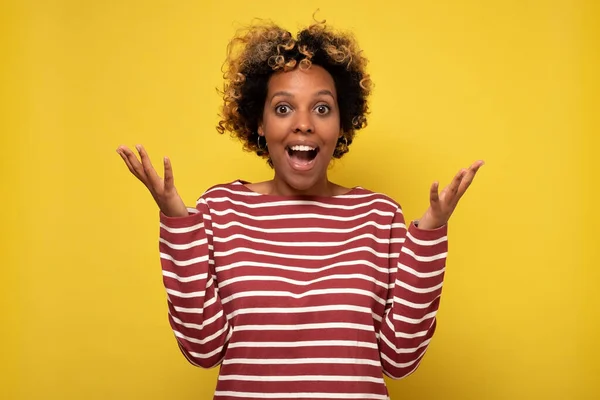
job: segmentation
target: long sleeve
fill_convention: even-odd
[[[212,243],[211,217],[206,201],[199,199],[196,209],[188,209],[190,213],[187,217],[171,218],[160,213],[160,232],[159,247],[163,278],[168,300],[169,321],[181,351],[191,364],[208,369],[214,367],[222,361],[230,335],[230,326],[220,300],[215,280],[211,271]]]
[[[401,379],[413,373],[418,367],[427,349],[436,328],[436,317],[441,295],[447,255],[447,226],[432,230],[423,230],[411,223],[407,230],[400,208],[396,213],[392,226],[391,245],[393,255],[390,257],[392,273],[397,266],[393,287],[389,292],[388,305],[380,328],[380,350],[383,369],[384,373],[394,379]]]

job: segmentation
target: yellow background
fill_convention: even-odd
[[[157,210],[147,192],[129,173],[114,149],[120,144],[144,143],[157,164],[164,154],[171,157],[179,190],[190,205],[210,185],[240,178],[256,181],[271,177],[265,162],[241,151],[238,143],[215,132],[224,49],[234,30],[254,17],[271,18],[293,31],[309,22],[314,11],[338,28],[354,30],[371,62],[370,69],[376,86],[368,128],[359,135],[348,156],[335,164],[330,176],[341,184],[360,185],[394,196],[411,219],[425,211],[429,184],[437,178],[446,184],[456,171],[479,157],[487,162],[451,221],[451,248],[438,332],[420,369],[406,381],[390,382],[391,399],[600,399],[599,300],[593,293],[599,279],[598,265],[597,165],[598,135],[599,8],[595,0],[533,1],[352,1],[338,0],[293,2],[232,0],[228,1],[46,1],[6,0],[0,8],[1,67],[2,235],[2,362],[0,399],[209,399],[214,387],[217,370],[203,371],[188,364],[178,350],[168,325],[157,250]]]

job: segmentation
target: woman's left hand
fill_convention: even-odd
[[[418,228],[426,230],[430,230],[439,228],[447,224],[458,203],[458,202],[472,182],[477,172],[484,162],[480,160],[474,163],[467,169],[461,169],[454,178],[453,181],[438,194],[439,185],[437,181],[433,183],[430,190],[430,206],[418,223]]]

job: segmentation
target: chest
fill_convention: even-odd
[[[309,309],[317,307],[356,307],[373,310],[383,309],[388,295],[390,280],[390,269],[389,220],[387,216],[374,213],[362,215],[354,213],[338,214],[307,208],[292,213],[278,214],[239,212],[220,213],[212,216],[212,236],[214,271],[223,305],[228,314],[235,316],[243,309]]]

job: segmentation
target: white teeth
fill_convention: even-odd
[[[316,149],[313,147],[308,146],[304,145],[297,145],[289,147],[294,151],[311,151]]]

